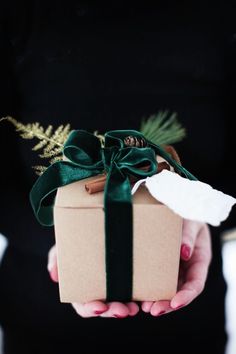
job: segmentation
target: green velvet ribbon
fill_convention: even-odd
[[[196,179],[193,175],[175,161],[159,146],[145,140],[144,136],[140,132],[133,130],[118,130],[106,132],[104,147],[101,147],[101,142],[95,135],[83,130],[78,130],[71,132],[64,146],[63,152],[68,161],[58,161],[51,165],[36,181],[30,193],[30,200],[36,217],[41,224],[47,226],[53,226],[53,208],[56,192],[58,188],[82,179],[97,175],[105,171],[107,175],[104,193],[105,230],[107,297],[107,301],[130,301],[132,297],[132,277],[133,271],[132,267],[133,233],[132,202],[130,181],[129,176],[134,176],[139,179],[154,175],[157,170],[156,154],[160,155],[172,165],[176,171],[183,174],[190,179]],[[133,136],[139,140],[143,139],[146,143],[145,147],[131,147],[125,145],[124,139],[129,136]],[[140,167],[149,165],[148,170],[143,171]]]

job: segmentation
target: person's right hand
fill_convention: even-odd
[[[130,316],[135,316],[139,311],[138,305],[134,302],[125,303],[117,302],[110,302],[108,303],[100,301],[93,301],[85,304],[79,303],[72,303],[72,305],[75,310],[80,316],[85,318],[94,317],[99,317],[97,316],[103,317],[124,318]],[[47,267],[51,278],[54,282],[58,282],[57,257],[55,244],[50,250],[48,256],[48,263]]]

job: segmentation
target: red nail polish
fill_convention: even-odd
[[[158,316],[159,316],[165,313],[167,311],[162,310],[164,311],[160,311],[158,314]]]
[[[58,276],[57,272],[53,271],[49,272],[51,280],[54,282],[58,282]]]
[[[188,260],[190,257],[190,255],[191,251],[189,246],[185,244],[184,243],[181,247],[181,255],[184,260]]]
[[[98,310],[94,311],[95,314],[99,315],[105,312],[107,310]]]

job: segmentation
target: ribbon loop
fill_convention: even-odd
[[[90,169],[97,168],[102,168],[101,159],[101,144],[99,140],[95,135],[83,130],[78,130],[76,131],[72,131],[67,140],[64,146],[63,152],[65,156],[72,162],[76,164],[77,166]]]

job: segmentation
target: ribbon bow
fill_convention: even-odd
[[[167,160],[177,171],[182,173],[190,179],[197,179],[169,156],[163,149],[149,141],[146,142],[145,147],[126,146],[124,141],[129,135],[139,140],[146,141],[141,132],[133,130],[118,130],[107,132],[105,136],[105,143],[102,149],[100,140],[95,135],[83,130],[78,130],[71,132],[64,146],[63,152],[68,161],[58,161],[51,165],[36,181],[30,193],[30,200],[36,217],[41,224],[47,226],[53,226],[53,207],[55,195],[58,188],[82,179],[97,175],[105,171],[107,175],[104,193],[105,227],[106,263],[107,285],[107,301],[129,301],[132,297],[132,267],[133,231],[131,190],[129,176],[131,175],[137,178],[143,178],[154,175],[157,170],[156,153]],[[139,169],[143,165],[149,166],[148,170]]]

